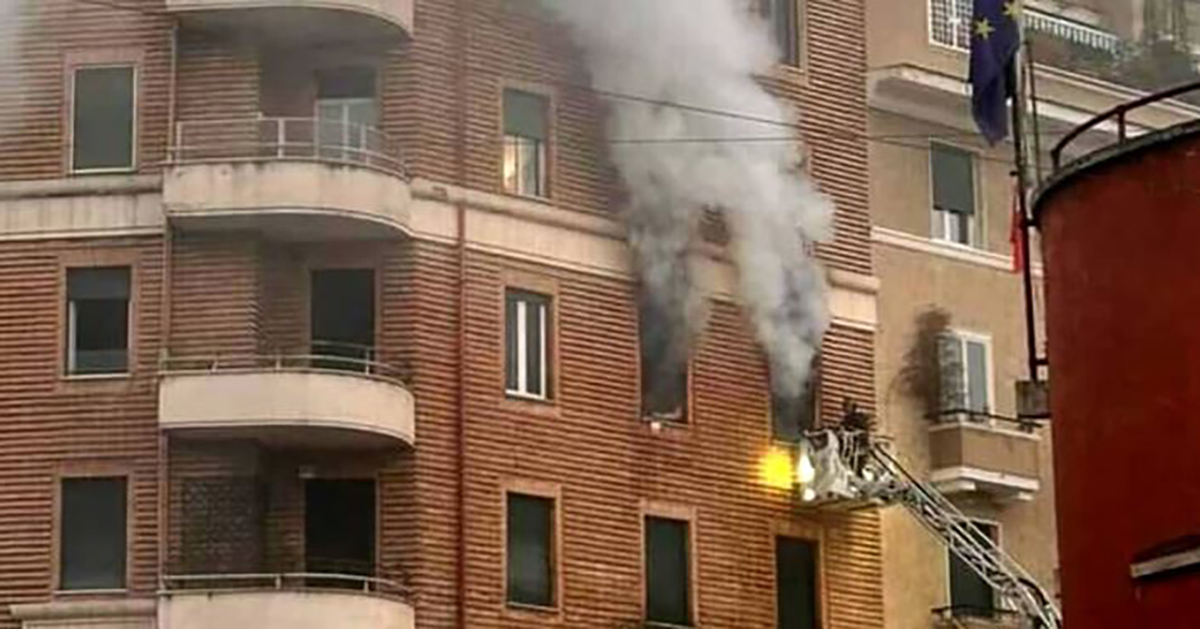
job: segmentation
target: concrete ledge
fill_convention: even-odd
[[[413,0],[166,0],[166,9],[171,12],[199,14],[208,13],[235,13],[251,11],[268,16],[272,13],[279,14],[306,12],[315,12],[312,19],[305,18],[306,31],[320,30],[320,20],[329,18],[320,13],[337,12],[354,13],[385,23],[399,33],[411,36],[413,32],[414,20]],[[334,23],[329,28],[333,31]]]
[[[94,600],[64,600],[42,603],[14,604],[8,607],[12,617],[22,621],[22,627],[28,629],[77,629],[83,627],[90,629],[154,629],[158,602],[152,599],[98,599]]]
[[[327,590],[309,590],[221,591],[199,590],[194,592],[174,592],[162,595],[159,607],[159,623],[161,627],[173,629],[332,629],[412,629],[415,625],[415,613],[411,605],[400,600],[362,592]]]
[[[224,372],[186,372],[164,374],[159,390],[159,414],[161,428],[168,430],[188,430],[220,436],[234,434],[293,445],[320,447],[383,447],[415,443],[414,400],[412,394],[397,382],[351,373],[300,371],[247,370]]]

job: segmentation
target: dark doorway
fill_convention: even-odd
[[[818,576],[818,548],[814,541],[780,536],[776,538],[777,617],[777,626],[781,629],[816,629],[820,626],[819,619]]]
[[[367,576],[374,575],[376,524],[376,486],[373,480],[321,480],[307,480],[305,495],[305,563],[307,572]],[[351,582],[329,582],[320,585],[359,587]]]
[[[320,358],[313,361],[315,367],[356,371],[370,371],[365,362],[374,359],[375,329],[375,274],[373,269],[323,269],[311,271],[311,335],[312,353]]]

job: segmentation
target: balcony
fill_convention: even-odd
[[[174,629],[212,629],[216,627],[267,629],[412,629],[415,625],[415,610],[405,599],[403,589],[397,584],[384,579],[351,575],[294,573],[290,574],[245,574],[164,576],[158,611],[158,626]]]
[[[349,449],[388,448],[415,443],[414,398],[404,385],[401,371],[372,358],[347,357],[345,353],[329,352],[321,355],[225,356],[168,359],[164,363],[159,392],[159,415],[161,427],[176,434],[212,439],[245,438],[284,448]]]
[[[1026,425],[1012,421],[1012,427],[1005,426],[1010,422],[1001,418],[972,413],[944,413],[930,428],[931,479],[936,488],[946,494],[967,493],[980,493],[999,500],[1028,500],[1040,489],[1039,456],[1040,438]]]
[[[412,36],[414,23],[413,0],[166,0],[166,9],[177,16],[185,25],[215,31],[225,31],[251,37],[253,41],[266,41],[278,44],[354,42],[359,41],[399,41]]]
[[[396,238],[408,233],[411,201],[410,184],[396,144],[379,130],[361,125],[316,119],[266,117],[234,120],[185,121],[178,123],[163,186],[164,208],[172,225],[185,232],[256,231],[273,240],[299,242]]]

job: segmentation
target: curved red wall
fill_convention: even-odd
[[[1146,581],[1133,581],[1129,569],[1135,556],[1165,542],[1200,533],[1200,133],[1156,141],[1086,168],[1047,190],[1038,201],[1046,269],[1046,307],[1063,605],[1067,629],[1200,627],[1200,580],[1195,573],[1172,574]]]

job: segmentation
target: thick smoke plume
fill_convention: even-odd
[[[800,394],[829,319],[823,270],[808,253],[808,245],[829,236],[833,207],[801,170],[801,148],[793,127],[763,121],[796,122],[798,113],[766,91],[754,78],[771,73],[777,55],[765,26],[742,0],[543,0],[572,30],[575,40],[585,53],[595,89],[610,96],[611,110],[608,132],[613,145],[612,156],[631,198],[627,210],[633,247],[646,294],[671,328],[664,344],[668,360],[684,352],[704,325],[706,298],[695,261],[698,226],[707,208],[722,209],[731,232],[733,257],[739,271],[741,296],[770,362],[774,391],[789,398]],[[734,116],[698,112],[676,104],[739,114]],[[655,103],[617,97],[613,94],[637,96]]]

